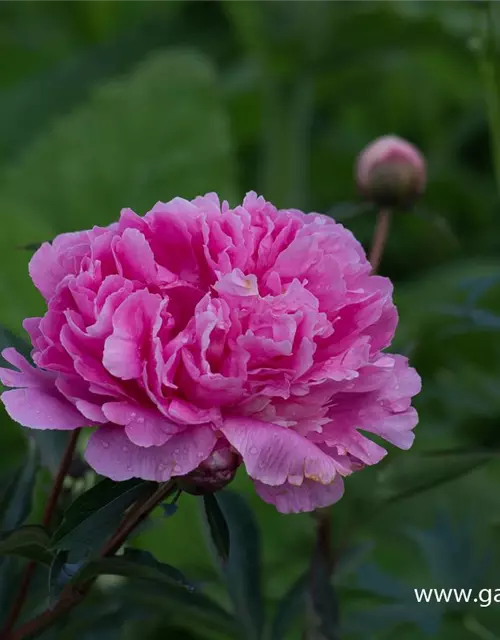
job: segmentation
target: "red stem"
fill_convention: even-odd
[[[25,640],[41,632],[83,600],[95,579],[91,579],[87,583],[76,586],[69,584],[65,587],[55,605],[23,625],[9,635],[1,635],[2,640]],[[173,480],[163,484],[143,503],[138,508],[134,507],[125,518],[117,531],[103,547],[99,553],[100,557],[112,555],[121,547],[131,533],[151,512],[154,508],[176,489],[176,485]]]
[[[378,270],[382,257],[386,243],[389,231],[390,215],[390,209],[381,209],[378,215],[372,242],[369,258],[369,260],[372,266],[372,273],[374,273]]]
[[[49,528],[62,489],[65,477],[72,461],[80,430],[78,429],[72,432],[59,466],[43,516],[42,522],[44,527]],[[36,569],[36,562],[30,562],[26,567],[21,579],[19,589],[2,631],[1,638],[7,638],[9,633],[14,626],[21,612],[28,593],[30,584]]]

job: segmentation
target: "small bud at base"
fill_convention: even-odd
[[[402,207],[411,205],[424,190],[426,181],[426,173],[425,160],[417,148],[405,140],[396,136],[389,135],[380,137],[364,149],[359,155],[356,168],[356,177],[358,186],[364,197],[381,207]]]
[[[202,495],[215,492],[223,488],[232,481],[241,462],[241,458],[235,451],[225,445],[213,451],[212,454],[193,471],[185,476],[178,478],[178,484],[179,488],[188,493],[195,495]]]

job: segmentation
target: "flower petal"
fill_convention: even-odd
[[[164,482],[174,476],[185,475],[194,469],[211,454],[217,439],[212,429],[204,425],[190,428],[173,436],[163,446],[143,448],[132,443],[122,427],[107,426],[101,427],[92,434],[85,453],[86,460],[95,471],[116,481],[120,481],[136,477],[159,482]]]
[[[41,388],[26,388],[6,391],[0,397],[5,406],[7,412],[12,419],[23,426],[38,429],[49,429],[72,430],[79,427],[87,426],[90,422],[75,407],[54,390],[53,395]]]
[[[281,513],[296,513],[313,511],[314,509],[327,507],[340,500],[344,492],[344,486],[343,479],[338,474],[331,483],[327,485],[320,484],[311,480],[304,480],[301,486],[294,486],[288,483],[274,487],[269,486],[258,481],[254,482],[257,494],[265,501],[276,506],[277,510]]]
[[[172,434],[179,432],[182,428],[170,421],[157,411],[157,410],[136,406],[126,402],[109,402],[103,405],[103,413],[110,422],[120,425],[125,426],[125,431],[131,442],[141,447],[161,446],[167,442]]]
[[[153,326],[162,304],[161,297],[144,290],[140,290],[130,295],[118,308],[113,317],[113,334],[106,339],[103,357],[103,363],[106,369],[114,376],[124,380],[130,380],[141,376],[143,369],[142,359],[147,355],[141,353],[143,344],[149,342]]]
[[[220,428],[230,443],[241,455],[248,473],[254,479],[273,486],[281,485],[288,482],[299,487],[306,478],[326,485],[332,482],[336,474],[336,468],[332,459],[314,444],[291,429],[260,421],[246,418],[228,418]]]
[[[17,352],[15,348],[10,347],[5,349],[1,352],[1,356],[9,363],[16,367],[20,371],[16,371],[9,368],[0,367],[0,382],[4,385],[10,387],[32,388],[49,387],[53,386],[55,378],[54,374],[45,372],[30,365],[26,358]]]

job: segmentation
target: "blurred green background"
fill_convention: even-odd
[[[368,248],[375,214],[360,206],[353,177],[356,156],[374,137],[391,132],[407,138],[425,152],[429,175],[428,190],[414,211],[396,216],[380,272],[394,279],[401,320],[394,349],[407,354],[422,375],[424,388],[416,403],[421,417],[415,446],[408,454],[393,450],[384,462],[347,480],[346,497],[331,510],[337,562],[333,582],[341,613],[342,637],[348,640],[500,639],[500,605],[417,605],[413,587],[500,588],[500,208],[500,135],[496,7],[482,2],[414,2],[410,0],[384,2],[148,2],[0,2],[0,318],[6,344],[12,340],[8,330],[22,337],[21,319],[43,313],[42,301],[28,278],[29,245],[53,238],[57,233],[111,223],[125,206],[144,214],[157,201],[215,191],[235,204],[252,188],[280,206],[329,213],[349,227]],[[84,639],[237,638],[181,603],[146,588],[123,595],[112,581],[74,616],[75,627],[45,637]],[[266,611],[270,619],[287,589],[306,571],[314,541],[314,523],[310,515],[282,516],[256,498],[242,472],[233,485],[247,496],[261,524]],[[176,516],[166,519],[160,514],[135,542],[182,570],[224,606],[229,606],[205,545],[195,497],[183,496]],[[6,475],[23,463],[27,435],[0,410],[0,466]],[[32,520],[37,521],[50,479],[50,470],[39,471]],[[269,638],[303,638],[304,611],[298,607],[295,621]],[[15,579],[2,564],[1,607],[7,607]],[[60,443],[54,439],[42,450],[42,462],[51,469]]]

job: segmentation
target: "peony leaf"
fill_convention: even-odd
[[[226,523],[229,533],[229,553],[227,561],[223,566],[223,570],[229,594],[232,600],[235,615],[242,627],[242,635],[247,640],[257,640],[261,638],[264,623],[262,604],[260,564],[261,560],[260,533],[252,512],[240,496],[229,491],[223,490],[214,495]]]
[[[209,597],[198,591],[192,592],[176,584],[156,583],[145,582],[139,586],[132,582],[119,590],[117,594],[121,601],[134,606],[142,605],[152,614],[168,615],[168,619],[185,627],[198,628],[203,638],[208,630],[215,632],[224,638],[232,638],[237,637],[237,623],[231,615]]]
[[[435,637],[439,629],[443,611],[443,604],[429,603],[424,607],[416,601],[413,587],[406,584],[389,574],[384,572],[376,564],[368,563],[360,568],[357,572],[357,585],[365,594],[375,596],[383,602],[366,609],[353,611],[344,621],[344,633],[349,634],[374,634],[381,631],[386,632],[401,625],[411,623],[419,627],[424,634]],[[359,592],[358,599],[362,598]]]
[[[491,461],[495,454],[486,451],[467,451],[440,455],[410,454],[399,456],[379,472],[379,481],[374,495],[379,499],[378,505],[391,503],[414,496],[460,477]]]
[[[47,532],[43,527],[36,525],[27,525],[0,535],[0,555],[20,556],[43,564],[50,565],[53,558],[52,553],[48,550],[49,542],[49,537]]]
[[[14,529],[24,523],[31,510],[33,494],[38,466],[38,455],[34,443],[30,442],[27,458],[24,463],[18,474],[11,483],[4,495],[0,504],[1,531],[6,531]]]
[[[136,549],[125,549],[124,555],[92,560],[83,567],[73,579],[73,584],[80,584],[93,579],[101,575],[112,575],[143,580],[160,584],[180,585],[189,590],[194,589],[179,570],[167,564],[158,562],[151,553]]]
[[[290,630],[298,620],[305,620],[307,599],[307,588],[309,581],[308,573],[301,575],[279,602],[276,611],[272,624],[270,636],[271,640],[286,640]]]
[[[104,479],[75,500],[65,512],[62,524],[54,534],[51,541],[51,547],[60,550],[68,550],[84,554],[91,550],[99,548],[114,531],[123,517],[125,511],[137,500],[150,494],[157,484],[136,479],[123,482],[115,482],[109,479]]]
[[[205,520],[216,552],[223,565],[229,560],[230,545],[228,526],[216,498],[213,494],[208,494],[203,497],[203,504]]]
[[[49,601],[52,606],[55,604],[64,588],[74,577],[78,573],[82,566],[83,562],[69,563],[68,560],[68,552],[64,550],[56,554],[50,567],[49,574]]]
[[[21,354],[30,359],[30,345],[25,341],[20,338],[12,332],[6,327],[0,324],[0,352],[4,349],[9,347],[13,347],[17,349]]]

